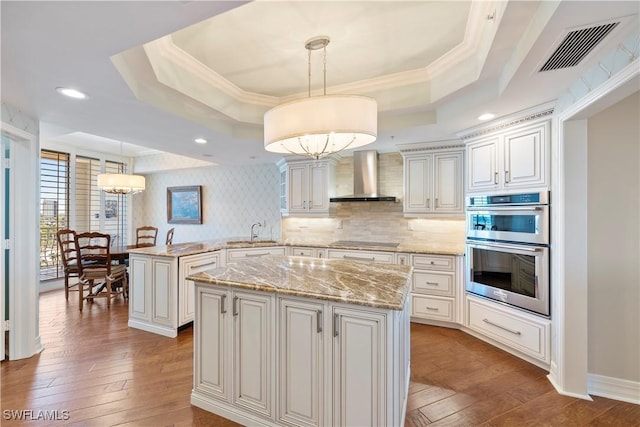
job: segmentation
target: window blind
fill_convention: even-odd
[[[74,227],[77,232],[96,232],[100,231],[100,191],[97,185],[97,176],[100,172],[100,160],[88,157],[76,156],[75,167],[75,222]]]
[[[62,262],[59,256],[59,251],[56,236],[57,230],[69,228],[69,154],[47,150],[41,150],[40,163],[40,263],[41,279],[52,279],[64,276]]]

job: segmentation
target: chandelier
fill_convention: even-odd
[[[104,192],[112,194],[133,194],[145,190],[145,177],[140,175],[133,175],[125,174],[104,173],[97,176],[97,185]],[[123,144],[121,141],[120,145],[121,157],[122,153]]]
[[[140,175],[116,174],[105,173],[97,175],[97,184],[100,189],[107,193],[116,194],[132,194],[140,192],[145,189],[145,177]]]
[[[308,97],[279,105],[266,112],[264,116],[264,143],[266,151],[309,156],[315,159],[319,159],[348,148],[356,148],[375,142],[377,135],[377,102],[369,97],[354,95],[326,95],[326,48],[330,40],[328,36],[319,36],[310,39],[304,44],[308,52]],[[323,96],[311,96],[311,51],[323,48],[323,71],[324,77]]]

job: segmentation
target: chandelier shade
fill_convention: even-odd
[[[107,173],[97,175],[97,184],[100,189],[107,193],[116,194],[131,194],[140,192],[145,189],[145,177],[140,175],[114,174]]]
[[[308,97],[288,102],[272,108],[264,114],[264,146],[267,151],[278,153],[304,155],[319,159],[344,149],[360,147],[374,142],[377,137],[377,103],[375,99],[357,95],[326,95],[326,48],[330,39],[326,36],[319,36],[308,40],[305,44],[309,59],[309,70]],[[324,49],[324,76],[323,95],[311,96],[311,50]]]
[[[377,104],[374,99],[362,96],[350,95],[324,95],[306,98],[282,104],[271,109],[264,115],[264,137],[265,149],[272,152],[308,155],[316,158],[348,148],[355,148],[374,142],[377,136]]]

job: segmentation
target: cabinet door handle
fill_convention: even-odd
[[[509,183],[509,171],[505,171],[505,183]]]
[[[261,253],[245,253],[245,257],[260,257],[265,256],[270,254],[267,252],[263,252]]]
[[[439,285],[440,284],[436,282],[432,282],[426,281],[426,285],[433,286],[434,286],[438,287]]]
[[[435,198],[434,203],[434,208],[437,208],[439,206],[438,202],[438,198]]]
[[[221,298],[221,303],[220,312],[221,314],[225,314],[227,312],[226,307],[226,295],[222,295]]]
[[[498,172],[495,172],[494,177],[494,184],[498,184]]]
[[[509,328],[502,326],[492,322],[485,318],[483,321],[484,322],[488,324],[496,327],[500,329],[504,330],[518,336],[522,335],[520,331],[513,330]]]
[[[233,300],[233,316],[237,316],[238,314],[238,309],[237,305],[238,297],[234,297]]]
[[[439,311],[439,309],[435,307],[431,307],[427,306],[425,307],[427,310],[434,311]]]
[[[428,210],[430,207],[431,209],[430,198],[427,198],[427,206]]]
[[[323,253],[322,252],[318,252],[318,258],[323,258]]]
[[[333,323],[333,329],[334,329],[333,333],[334,337],[338,337],[339,335],[339,329],[340,325],[339,320],[339,314],[334,314]]]
[[[303,209],[306,209],[307,208],[306,201],[303,201]]]
[[[357,256],[343,255],[343,259],[357,260],[366,261],[375,261],[375,257],[361,257]]]
[[[312,206],[312,201],[310,200],[309,199],[308,206],[310,210]]]
[[[321,310],[317,310],[317,332],[320,333],[323,331],[323,311]]]

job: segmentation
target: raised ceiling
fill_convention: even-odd
[[[271,106],[307,95],[307,53],[303,43],[312,36],[327,35],[332,39],[327,49],[327,92],[360,94],[375,97],[379,106],[379,138],[371,148],[389,152],[398,144],[456,138],[456,132],[478,124],[476,117],[486,111],[504,115],[553,100],[593,65],[598,54],[610,51],[632,32],[638,33],[638,3],[633,1],[367,1],[266,1],[246,2],[2,2],[2,100],[42,121],[44,138],[63,140],[70,134],[77,145],[79,135],[94,134],[94,149],[100,149],[105,138],[224,164],[235,164],[277,161],[278,155],[264,151],[262,141],[262,116]],[[537,72],[568,30],[616,19],[624,21],[576,67],[543,73]],[[54,90],[58,86],[74,86],[89,93],[92,98],[82,103],[61,98]],[[312,91],[315,95],[322,86],[322,59],[316,51],[312,57]],[[206,137],[210,143],[201,146],[192,142],[195,137]]]

